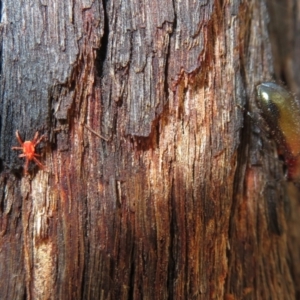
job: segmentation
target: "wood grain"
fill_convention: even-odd
[[[242,107],[255,113],[257,109],[254,97],[255,84],[273,77],[273,58],[267,29],[268,13],[265,1],[145,1],[56,1],[16,2],[7,0],[2,10],[2,53],[0,119],[1,196],[0,201],[0,299],[294,299],[297,268],[291,268],[291,257],[297,257],[290,242],[291,236],[299,243],[299,236],[296,232],[298,222],[286,212],[291,203],[285,188],[283,170],[274,146],[257,123],[249,119]],[[29,169],[31,176],[22,177],[23,162],[12,150],[16,128],[26,140],[37,131],[47,134],[48,140],[39,150],[42,154],[41,161],[50,171],[45,173],[32,165]]]

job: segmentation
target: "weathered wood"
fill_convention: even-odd
[[[2,169],[0,180],[1,191],[0,206],[0,299],[242,299],[294,299],[298,268],[291,268],[289,258],[298,256],[290,238],[300,240],[295,228],[298,223],[293,213],[288,214],[287,207],[299,209],[286,192],[282,167],[274,147],[260,127],[249,119],[241,107],[257,112],[254,95],[256,84],[272,77],[273,64],[267,29],[268,12],[264,1],[184,1],[153,1],[142,3],[138,1],[63,1],[17,2],[3,0],[2,23],[2,48],[0,154]],[[10,148],[17,143],[13,134],[17,128],[26,139],[31,139],[35,131],[48,134],[41,159],[50,172],[41,171],[32,164],[27,177],[22,175],[23,162]]]

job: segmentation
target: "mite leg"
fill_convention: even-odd
[[[23,145],[23,142],[21,138],[18,129],[15,134],[16,134],[16,137],[18,141],[21,146]]]
[[[17,150],[23,150],[23,148],[21,147],[13,147],[10,149]]]
[[[39,138],[38,139],[38,134],[39,134],[37,131],[32,142],[34,145],[35,146],[39,144],[42,140],[43,139],[46,137],[43,135]]]
[[[42,169],[45,170],[46,167],[36,158],[34,156],[33,159],[38,166]]]
[[[24,168],[24,174],[27,175],[28,173],[28,167],[29,161],[26,157],[26,160]]]

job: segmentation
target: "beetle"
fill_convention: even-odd
[[[300,108],[294,97],[284,87],[272,82],[263,82],[256,87],[257,95],[257,101],[262,113],[262,116],[271,130],[275,140],[279,148],[283,153],[288,170],[288,179],[296,182],[300,182]]]
[[[38,131],[36,132],[32,141],[25,141],[24,143],[17,129],[16,133],[16,137],[20,145],[20,147],[16,146],[12,147],[13,150],[21,150],[24,152],[18,156],[21,158],[25,156],[25,160],[24,173],[26,176],[28,173],[28,168],[29,162],[33,160],[40,168],[41,169],[45,170],[46,166],[45,166],[36,158],[42,156],[35,152],[35,147],[46,137],[43,135],[39,137],[39,133]]]

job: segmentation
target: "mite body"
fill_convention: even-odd
[[[44,135],[43,134],[40,138],[38,132],[36,132],[34,137],[32,141],[23,141],[20,136],[20,135],[17,129],[16,133],[16,137],[20,145],[21,146],[16,146],[11,148],[14,150],[20,150],[24,152],[18,156],[21,158],[25,158],[24,174],[27,175],[28,173],[28,168],[29,162],[33,160],[41,169],[45,170],[47,168],[36,158],[41,156],[35,152],[35,147],[44,139]]]
[[[283,153],[288,169],[288,179],[296,182],[300,182],[300,107],[291,94],[282,87],[272,82],[266,82],[257,86],[257,98],[258,104],[262,112],[263,117],[267,123],[273,134],[278,146]]]

